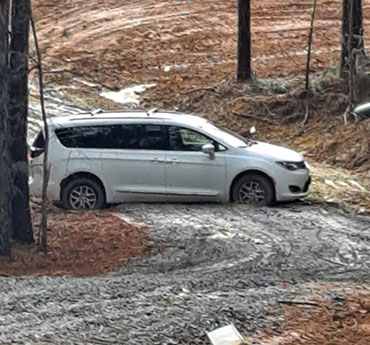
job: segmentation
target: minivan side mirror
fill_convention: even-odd
[[[215,157],[215,146],[211,144],[205,144],[202,148],[202,152],[209,155],[211,159],[214,159]]]

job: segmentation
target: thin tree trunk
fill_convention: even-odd
[[[364,49],[364,41],[363,37],[364,33],[363,26],[363,0],[357,0],[343,0],[342,27],[342,43],[341,66],[341,76],[347,78],[349,77],[350,63],[349,57],[354,48],[356,51],[365,54]],[[353,36],[351,46],[349,46],[350,32],[353,32]],[[351,5],[352,1],[353,1],[353,5],[352,14],[351,13]]]
[[[11,248],[10,239],[9,241],[10,233],[11,199],[10,171],[9,167],[10,159],[8,143],[9,143],[8,118],[8,79],[9,75],[8,64],[8,44],[9,36],[8,32],[9,8],[9,4],[8,0],[0,0],[0,255],[9,255]]]
[[[354,26],[353,19],[354,21],[353,14],[355,8],[353,0],[349,0],[350,2],[349,15],[350,13],[349,26],[350,30],[349,31],[349,35],[347,43],[347,48],[349,52],[348,62],[349,68],[348,75],[349,73],[348,83],[349,89],[348,106],[344,115],[344,122],[346,126],[348,123],[348,118],[352,115],[354,106],[354,88],[355,66],[355,57],[356,55],[354,46],[353,48],[354,35],[353,30]]]
[[[350,10],[349,15],[350,13],[349,29],[350,27],[349,34],[348,42],[349,60],[349,109],[351,113],[353,111],[354,95],[354,85],[355,63],[355,48],[354,44],[359,42],[353,42],[355,41],[354,32],[355,27],[354,18],[355,4],[356,0],[350,0]]]
[[[40,236],[39,240],[40,248],[46,256],[47,253],[47,232],[48,224],[47,201],[47,191],[49,180],[50,173],[50,169],[48,160],[49,152],[49,130],[46,111],[45,104],[44,96],[43,73],[41,52],[40,52],[36,28],[33,16],[31,11],[31,22],[33,35],[35,44],[35,48],[37,57],[39,74],[39,82],[40,102],[44,126],[45,136],[45,145],[43,165],[43,173],[42,196],[42,213],[40,229]]]
[[[9,108],[10,126],[9,128],[12,139],[10,143],[11,163],[12,168],[13,192],[12,209],[17,211],[11,218],[12,224],[12,234],[15,240],[22,243],[29,243],[33,242],[33,235],[29,201],[29,187],[28,182],[29,176],[27,140],[28,93],[28,63],[29,41],[30,19],[30,0],[12,0],[12,19],[11,26],[12,32],[10,46],[10,64],[11,74],[9,86]]]
[[[314,0],[312,13],[310,29],[308,44],[307,60],[306,71],[306,80],[305,84],[306,98],[306,110],[304,119],[303,123],[303,127],[306,124],[309,118],[310,95],[310,77],[311,57],[312,45],[314,29],[315,13],[316,15],[317,0]]]
[[[237,77],[239,82],[244,82],[252,78],[251,57],[251,9],[250,0],[238,0],[238,66]]]

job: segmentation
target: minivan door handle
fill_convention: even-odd
[[[175,164],[180,163],[180,159],[174,158],[172,160],[171,158],[168,162],[168,164]]]
[[[159,158],[153,158],[151,161],[151,162],[156,163],[164,163],[165,161]]]

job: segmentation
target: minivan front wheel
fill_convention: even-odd
[[[232,191],[232,200],[239,203],[248,204],[259,206],[269,206],[273,204],[274,200],[274,188],[271,182],[265,177],[261,175],[254,174],[250,174],[241,177],[235,184]]]
[[[62,192],[62,204],[65,209],[84,210],[94,210],[99,209],[103,207],[105,203],[104,192],[100,185],[95,181],[91,179],[85,178],[78,178],[69,182],[65,187]]]

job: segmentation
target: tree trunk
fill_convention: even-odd
[[[306,101],[306,110],[304,119],[303,123],[303,127],[306,124],[309,118],[310,96],[310,75],[311,61],[312,45],[314,29],[314,24],[316,12],[317,2],[317,0],[314,0],[313,5],[310,28],[308,44],[307,53],[306,75],[305,81]]]
[[[251,11],[250,0],[238,0],[238,62],[238,66],[237,77],[239,82],[244,82],[252,78],[251,59]]]
[[[10,147],[12,174],[12,183],[13,192],[12,209],[17,211],[11,219],[12,225],[12,234],[15,240],[22,243],[31,243],[33,239],[32,225],[30,213],[29,198],[29,187],[28,182],[29,176],[27,140],[28,93],[28,64],[29,38],[31,7],[30,0],[12,0],[11,28],[12,32],[10,44],[10,68],[11,72],[9,86],[9,129],[11,137]]]
[[[341,66],[341,77],[348,77],[349,69],[349,58],[351,53],[354,48],[357,54],[359,53],[364,54],[363,24],[363,6],[362,0],[348,0],[343,0],[342,25],[342,43]],[[353,37],[351,50],[349,44],[350,32],[353,32]],[[350,18],[351,9],[351,5],[352,1],[353,1],[353,7],[352,18]],[[351,21],[353,26],[351,29]]]
[[[9,4],[8,0],[0,0],[0,255],[9,255],[11,247],[9,239],[10,229],[11,203],[10,165],[10,157],[8,144],[10,138],[8,128],[8,79],[9,75],[8,64],[8,43],[9,37],[8,30]]]
[[[47,252],[47,230],[48,226],[47,195],[47,190],[49,181],[50,173],[50,167],[48,163],[49,151],[49,132],[44,96],[43,71],[42,60],[38,40],[34,18],[31,12],[31,21],[32,29],[34,40],[36,53],[38,62],[39,78],[40,106],[41,104],[42,117],[44,125],[45,137],[45,146],[43,164],[43,173],[42,196],[42,211],[40,228],[39,235],[40,244],[40,248],[46,256]]]

